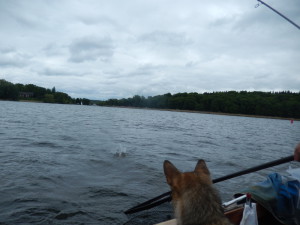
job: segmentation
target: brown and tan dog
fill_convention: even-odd
[[[212,182],[209,171],[204,160],[200,159],[198,162],[193,172],[182,173],[170,162],[166,160],[164,163],[164,171],[167,182],[170,186],[172,191],[172,200],[178,225],[230,225],[230,223],[223,213],[223,209],[221,205],[221,199],[216,189],[212,186]]]

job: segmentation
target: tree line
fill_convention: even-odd
[[[172,109],[200,111],[217,112],[235,114],[242,114],[263,116],[267,116],[291,118],[296,118],[300,119],[300,92],[294,93],[289,91],[277,92],[267,92],[255,91],[251,92],[245,91],[227,91],[223,92],[204,93],[202,94],[196,93],[178,93],[173,95],[169,93],[146,98],[142,96],[136,95],[131,98],[115,99],[111,99],[99,102],[99,105],[106,106],[117,106],[138,107],[142,107],[162,109]]]
[[[33,84],[26,84],[26,85],[18,83],[14,84],[3,79],[0,79],[0,99],[5,100],[11,100],[15,101],[22,100],[26,100],[37,101],[47,103],[73,104],[89,105],[91,100],[83,98],[72,98],[67,94],[63,92],[58,92],[55,87],[49,89],[37,86]]]
[[[267,92],[255,91],[251,92],[245,91],[231,91],[206,93],[180,93],[174,94],[168,93],[163,95],[151,96],[147,97],[136,95],[130,98],[115,99],[111,99],[104,101],[94,101],[84,98],[72,98],[66,93],[56,91],[55,87],[48,89],[31,84],[14,84],[0,78],[0,99],[5,100],[30,100],[48,103],[75,104],[89,105],[95,103],[101,106],[114,106],[137,107],[162,109],[187,110],[198,111],[217,112],[235,114],[239,114],[293,118],[300,119],[300,92],[296,93],[288,91],[278,92]]]

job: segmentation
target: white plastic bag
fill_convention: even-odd
[[[240,225],[258,225],[257,214],[256,207],[256,203],[251,203],[251,206],[247,204],[245,204],[243,213],[243,217],[241,221]]]
[[[288,171],[287,169],[287,174],[288,172],[290,176],[288,177],[293,180],[297,180],[300,181],[300,168],[293,168],[289,167]]]

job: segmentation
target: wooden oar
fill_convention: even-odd
[[[289,162],[294,160],[294,156],[292,155],[290,156],[273,161],[263,164],[247,169],[234,173],[215,179],[212,179],[213,183],[217,183],[226,180],[243,175],[254,172],[271,167],[285,163]],[[132,214],[141,211],[149,209],[159,205],[165,202],[171,201],[171,191],[169,191],[145,202],[125,211],[124,213],[127,214]]]

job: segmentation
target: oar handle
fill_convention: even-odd
[[[247,174],[253,172],[271,167],[285,163],[295,160],[293,155],[287,157],[273,161],[257,166],[247,169],[234,173],[215,179],[212,180],[213,183],[217,183],[226,180],[239,176]],[[159,205],[165,202],[171,201],[171,191],[169,191],[145,202],[125,211],[124,213],[127,214],[132,214],[141,211],[149,209]]]
[[[254,172],[271,167],[285,163],[289,162],[294,160],[294,156],[292,155],[287,157],[273,161],[263,164],[247,169],[234,173],[218,178],[213,180],[213,183],[216,183],[233,178],[239,176]]]

